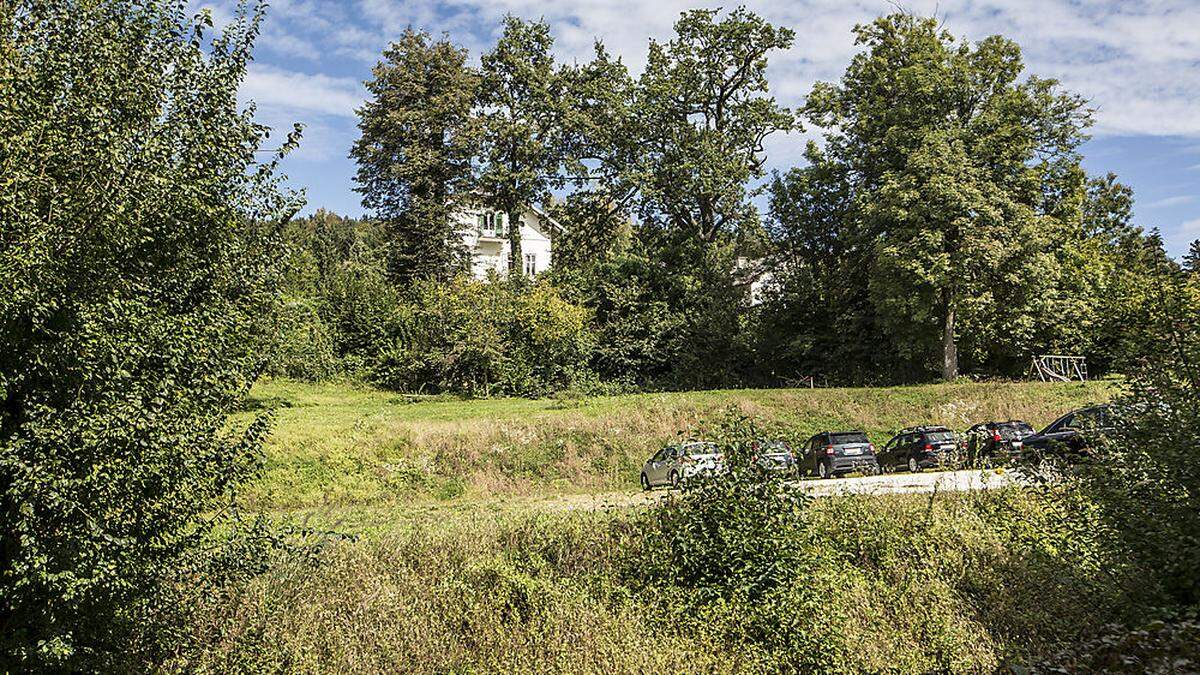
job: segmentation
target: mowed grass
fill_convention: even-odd
[[[1068,383],[961,383],[879,388],[765,389],[640,394],[580,399],[421,399],[354,384],[265,380],[255,386],[246,419],[264,409],[275,409],[276,423],[266,449],[265,475],[246,494],[251,505],[271,509],[378,506],[477,498],[519,497],[635,488],[641,462],[666,441],[690,435],[731,407],[759,419],[772,434],[795,440],[826,429],[860,429],[881,446],[898,429],[915,424],[941,424],[961,430],[976,422],[991,419],[1025,419],[1039,428],[1069,409],[1109,399],[1116,387],[1110,382]]]

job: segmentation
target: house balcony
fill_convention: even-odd
[[[480,230],[479,239],[481,241],[506,241],[508,238],[508,232],[502,229],[498,230],[488,229],[485,228]]]

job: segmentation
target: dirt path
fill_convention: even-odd
[[[805,480],[798,483],[804,491],[816,497],[825,497],[854,494],[869,495],[963,491],[994,489],[1014,484],[1016,480],[1010,472],[964,470],[960,471],[907,473],[822,480]],[[548,510],[593,510],[622,509],[652,504],[667,497],[671,491],[659,489],[648,492],[632,491],[556,496],[539,501],[538,505]]]

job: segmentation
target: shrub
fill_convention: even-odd
[[[445,284],[425,283],[416,287],[411,301],[394,307],[386,325],[389,333],[372,369],[372,378],[382,385],[409,391],[427,390],[456,392],[474,396],[507,395],[542,396],[572,385],[577,380],[586,381],[586,363],[591,346],[586,311],[566,301],[549,284],[513,285],[497,281],[480,282],[461,279]]]
[[[168,581],[223,578],[258,562],[248,547],[224,556],[236,489],[259,469],[260,448],[270,422],[264,415],[242,426],[228,421],[262,365],[276,292],[279,224],[298,206],[274,187],[274,164],[255,161],[268,132],[238,107],[237,93],[261,19],[261,6],[243,4],[224,34],[208,41],[208,15],[188,23],[183,2],[17,0],[0,4],[0,63],[4,92],[0,115],[0,161],[6,168],[0,195],[0,591],[0,670],[116,670],[131,653],[130,632],[140,626],[156,647],[160,625],[178,605]],[[296,143],[291,137],[278,141],[286,151]]]
[[[311,302],[303,299],[284,299],[279,310],[276,337],[266,371],[269,375],[287,377],[308,381],[325,380],[335,375],[340,368],[334,352],[333,335]]]

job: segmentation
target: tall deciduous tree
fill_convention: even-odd
[[[793,114],[769,97],[766,75],[769,52],[789,48],[794,38],[793,30],[773,26],[753,13],[740,7],[721,19],[716,10],[693,10],[684,13],[675,25],[675,37],[666,44],[651,41],[647,66],[640,80],[636,105],[642,153],[638,174],[642,219],[703,242],[714,242],[721,233],[735,233],[758,224],[758,212],[750,201],[749,181],[762,176],[765,159],[763,141],[772,133],[790,131],[796,124]]]
[[[818,83],[808,101],[807,113],[816,124],[832,130],[826,134],[828,153],[850,169],[861,226],[875,239],[871,294],[880,316],[911,358],[923,360],[934,354],[943,378],[952,379],[959,373],[958,333],[1003,327],[1020,337],[1031,332],[1031,323],[1021,308],[1038,295],[1039,266],[1046,264],[1045,176],[1065,159],[1072,162],[1090,115],[1080,98],[1060,92],[1055,81],[1025,76],[1019,46],[996,35],[973,46],[957,41],[934,20],[897,13],[856,28],[857,43],[866,49],[855,56],[839,84]]]
[[[473,196],[472,159],[479,143],[478,124],[473,112],[480,77],[466,64],[467,52],[445,40],[433,40],[429,34],[409,28],[386,49],[366,87],[373,97],[358,111],[361,136],[350,153],[358,163],[357,180],[365,207],[372,209],[390,232],[389,272],[393,281],[403,283],[418,278],[445,280],[466,269],[469,259],[455,215]]]
[[[526,206],[544,201],[552,188],[562,184],[562,171],[565,155],[563,136],[561,77],[551,52],[553,41],[548,24],[543,21],[527,22],[510,15],[504,18],[504,31],[496,46],[482,57],[478,110],[483,132],[480,158],[480,196],[507,214],[510,249],[509,268],[511,276],[516,277],[522,268],[521,217]]]
[[[267,417],[247,425],[231,420],[263,363],[269,316],[277,298],[278,227],[298,206],[275,185],[275,162],[257,163],[268,133],[236,97],[262,16],[260,3],[239,4],[234,20],[221,36],[207,40],[208,14],[186,22],[186,2],[17,0],[0,4],[0,250],[0,670],[114,671],[130,669],[131,632],[171,609],[178,585],[213,576],[220,549],[212,537],[227,527],[237,487],[257,470]],[[290,149],[295,136],[274,143]]]

